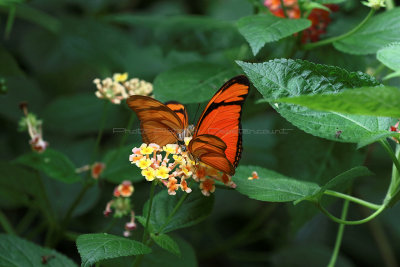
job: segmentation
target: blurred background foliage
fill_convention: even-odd
[[[236,19],[253,14],[252,1],[236,0],[163,1],[125,0],[57,0],[0,0],[0,77],[8,92],[0,96],[0,153],[2,161],[12,160],[29,151],[28,134],[17,132],[18,122],[23,115],[18,105],[22,101],[28,101],[29,110],[43,119],[44,136],[52,148],[63,153],[78,167],[88,163],[100,124],[103,102],[95,97],[93,79],[109,77],[116,72],[127,72],[132,76],[154,83],[155,97],[161,101],[178,100],[187,104],[191,123],[195,121],[206,102],[225,80],[241,72],[234,60],[257,62],[291,56],[295,40],[292,36],[275,43],[267,44],[256,57],[252,56],[250,48],[235,26]],[[215,203],[211,216],[202,223],[174,233],[182,252],[182,258],[156,248],[153,254],[145,256],[143,266],[236,266],[323,266],[329,261],[338,226],[319,213],[312,204],[303,202],[297,205],[260,202],[249,199],[233,190],[218,189],[215,194]],[[241,164],[259,165],[288,176],[323,184],[336,175],[354,166],[364,164],[377,175],[359,182],[354,194],[365,199],[380,202],[389,181],[391,162],[380,147],[375,145],[359,150],[354,145],[327,141],[304,133],[287,122],[271,108],[255,103],[261,96],[253,89],[244,108],[243,129],[287,130],[288,134],[244,135],[244,150]],[[44,242],[42,213],[60,220],[83,186],[79,183],[66,184],[23,168],[3,167],[0,174],[0,206],[15,225],[29,213],[31,225],[19,225],[18,230],[21,236],[43,246]],[[395,266],[400,260],[400,208],[398,204],[370,223],[346,228],[342,249],[337,266]],[[133,198],[135,210],[139,215],[147,198],[150,185],[142,180],[129,165],[127,158],[131,148],[140,144],[140,135],[129,135],[125,154],[108,166],[98,185],[90,190],[74,213],[74,219],[70,228],[73,233],[101,232],[111,219],[103,216],[104,207],[112,195],[113,187],[124,179],[133,181],[136,189]],[[296,51],[292,57],[319,63],[338,66],[351,71],[371,72],[378,65],[374,56],[355,56],[341,53],[332,47],[325,47],[310,51]],[[106,161],[117,148],[122,135],[113,133],[113,128],[125,127],[132,112],[123,104],[110,106],[100,152],[96,160]],[[340,11],[332,14],[332,21],[325,36],[334,36],[344,32],[363,19],[368,11],[357,1],[347,1],[340,5]],[[79,263],[80,259],[72,236],[57,245],[56,249]],[[50,201],[44,204],[45,210],[28,209],[30,198],[40,202],[44,193]],[[131,261],[120,259],[105,261],[102,266],[128,266]],[[109,232],[121,235],[125,221],[119,220]],[[198,95],[188,95],[184,87],[200,84]],[[352,219],[362,217],[365,212],[361,207],[351,208]],[[339,212],[342,204],[338,201],[329,203]],[[133,235],[138,240],[143,230],[140,226]],[[44,188],[37,188],[37,179],[43,179]],[[6,22],[13,19],[12,27]],[[133,128],[139,127],[136,120]]]

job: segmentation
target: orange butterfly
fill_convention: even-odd
[[[179,143],[184,149],[184,138],[194,135],[187,147],[194,159],[202,162],[222,172],[232,176],[235,172],[235,170],[241,157],[242,149],[241,115],[243,104],[249,92],[249,81],[246,76],[242,75],[235,77],[228,81],[216,92],[207,105],[194,129],[188,125],[188,117],[186,109],[183,105],[178,102],[172,101],[164,104],[150,97],[137,95],[132,96],[127,99],[127,104],[137,115],[140,121],[140,125],[142,132],[142,138],[144,143],[155,143],[161,146],[168,144]]]

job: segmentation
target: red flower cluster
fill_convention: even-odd
[[[311,20],[312,24],[309,28],[303,31],[302,36],[302,43],[315,42],[319,40],[320,35],[326,33],[326,29],[328,25],[331,21],[330,14],[328,11],[320,9],[313,9],[307,18],[307,19]],[[301,17],[301,14],[298,2],[297,0],[284,0],[285,8],[287,16],[292,19],[297,19]],[[281,0],[265,0],[264,5],[269,8],[272,14],[279,17],[285,18],[285,13],[281,5]],[[338,11],[338,5],[324,5],[334,12]]]

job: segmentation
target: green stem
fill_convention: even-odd
[[[77,207],[83,198],[87,191],[92,185],[92,183],[86,183],[79,193],[78,195],[72,204],[69,208],[65,216],[62,224],[64,229],[68,224],[76,207]]]
[[[384,201],[384,203],[389,203],[392,198],[395,194],[399,186],[400,181],[398,173],[400,172],[400,163],[398,159],[397,154],[400,153],[400,150],[397,148],[396,154],[395,154],[390,146],[390,145],[387,140],[384,140],[380,141],[381,144],[392,159],[394,166],[392,171],[392,175],[390,185]]]
[[[323,207],[319,204],[318,203],[318,208],[328,217],[332,220],[338,223],[348,225],[357,225],[365,223],[369,221],[370,221],[376,217],[383,211],[386,209],[386,205],[381,205],[381,207],[368,217],[361,220],[349,221],[338,218],[333,215]]]
[[[9,221],[8,219],[2,211],[0,209],[0,224],[6,233],[15,235],[15,230],[14,230],[12,225]]]
[[[5,33],[5,39],[8,40],[11,33],[15,18],[16,8],[16,7],[17,6],[14,5],[10,6],[10,9],[6,24]]]
[[[165,222],[161,227],[159,231],[161,233],[169,223],[170,221],[179,209],[188,195],[187,193],[184,193],[176,205],[173,210],[167,218]],[[145,230],[142,241],[146,246],[150,246],[152,242],[151,238],[148,238],[146,242],[145,241],[145,235],[147,231],[148,227],[148,224],[150,216],[151,207],[152,201],[152,196],[150,199],[148,215],[146,219],[146,225]],[[140,266],[142,259],[144,255],[137,255],[133,263],[133,267],[137,267]]]
[[[173,210],[167,218],[165,222],[161,227],[159,231],[161,233],[168,225],[171,220],[176,213],[179,209],[188,195],[188,193],[183,193],[182,197],[180,199],[176,205]]]
[[[344,229],[345,225],[340,223],[338,231],[334,248],[328,267],[334,267],[338,256],[343,237]],[[350,200],[346,199],[343,206],[341,217],[342,220],[345,220],[347,216],[349,204]]]
[[[384,1],[386,2],[386,10],[390,10],[394,8],[395,6],[394,1],[392,0],[388,0]]]
[[[149,230],[148,230],[151,213],[153,200],[154,196],[154,194],[156,183],[157,182],[153,181],[150,192],[150,198],[149,202],[148,213],[147,215],[145,227],[142,239],[142,243],[144,243],[147,237]]]
[[[103,110],[100,125],[99,131],[97,136],[95,146],[92,153],[90,163],[91,165],[95,159],[100,144],[104,129],[106,120],[107,120],[107,116],[109,104],[110,103],[106,100],[104,100]]]
[[[38,210],[32,208],[28,210],[28,211],[20,221],[16,227],[16,232],[20,234],[24,233],[32,223],[38,214]]]
[[[284,5],[284,0],[280,0],[281,6],[284,14],[287,19],[288,17],[287,10],[285,4]]]
[[[351,30],[346,33],[342,34],[342,35],[326,39],[318,42],[305,44],[303,47],[304,50],[308,50],[312,49],[316,47],[323,46],[343,39],[351,35],[357,31],[372,17],[375,12],[375,10],[374,9],[370,9],[370,11],[363,21]]]
[[[334,191],[330,190],[326,190],[325,192],[324,190],[324,194],[340,198],[356,203],[374,210],[377,210],[381,208],[381,205],[376,204],[368,202],[363,200],[349,195]]]

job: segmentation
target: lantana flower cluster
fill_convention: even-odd
[[[26,103],[21,103],[20,108],[22,109],[24,113],[24,117],[20,119],[19,126],[19,130],[21,131],[25,131],[27,130],[31,139],[29,143],[32,149],[33,150],[39,153],[41,153],[45,151],[49,144],[45,141],[43,139],[42,128],[42,124],[43,124],[42,120],[37,119],[36,115],[28,112],[27,105]]]
[[[330,12],[322,9],[314,8],[307,17],[307,19],[311,20],[312,24],[310,27],[302,32],[302,43],[315,42],[319,40],[321,35],[326,33],[326,29],[331,20],[330,16]],[[297,19],[301,18],[301,13],[299,5],[298,0],[285,0],[283,1],[287,16],[292,19]],[[281,0],[265,0],[264,5],[270,10],[273,15],[280,17],[285,18],[285,12],[281,4]],[[324,5],[334,12],[338,10],[338,5],[329,4],[331,5]]]
[[[112,78],[108,78],[101,80],[97,78],[93,81],[96,86],[97,90],[94,94],[99,98],[111,100],[110,101],[115,104],[120,104],[122,100],[126,99],[132,95],[142,95],[151,96],[153,89],[153,85],[143,80],[139,80],[138,78],[135,78],[128,80],[128,73],[115,73]]]
[[[147,181],[156,181],[164,185],[168,190],[168,194],[173,195],[180,189],[187,193],[193,192],[189,186],[188,181],[194,181],[199,183],[199,187],[203,195],[208,196],[215,191],[215,181],[217,180],[229,186],[234,187],[236,186],[231,179],[231,177],[213,168],[202,163],[197,163],[191,158],[189,153],[182,150],[180,146],[176,144],[168,144],[162,147],[154,143],[148,144],[143,143],[140,147],[136,147],[132,149],[133,154],[130,155],[129,160],[139,168],[141,169],[141,173]],[[191,138],[186,138],[185,142],[187,145]]]
[[[125,225],[124,236],[127,237],[131,235],[131,231],[135,230],[137,226],[135,222],[135,214],[132,206],[130,197],[131,197],[134,191],[134,188],[130,181],[127,180],[116,186],[113,192],[113,199],[107,203],[104,213],[105,217],[109,217],[114,211],[114,218],[120,218],[129,215],[130,219]]]

